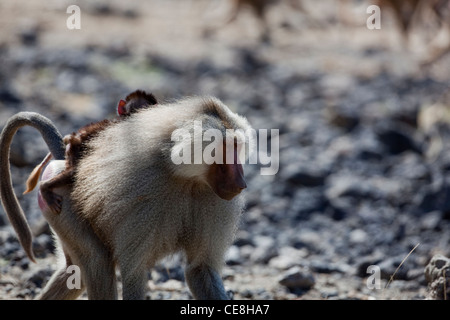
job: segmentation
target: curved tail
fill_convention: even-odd
[[[53,123],[47,118],[35,112],[20,112],[9,119],[0,135],[0,198],[9,220],[17,234],[20,242],[30,260],[35,261],[34,255],[32,249],[32,234],[23,211],[14,192],[11,179],[9,159],[10,147],[13,137],[19,128],[26,126],[31,126],[38,130],[49,148],[50,152],[55,160],[63,160],[65,153],[63,138]]]

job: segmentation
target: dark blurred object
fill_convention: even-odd
[[[279,0],[232,0],[232,10],[230,15],[225,25],[227,25],[235,21],[239,15],[240,12],[246,7],[250,9],[257,18],[260,24],[261,32],[261,42],[270,42],[270,30],[269,25],[267,19],[267,14],[268,8],[272,5],[283,2]],[[302,12],[305,12],[300,0],[283,0],[292,8]]]
[[[381,9],[387,8],[391,10],[395,19],[399,25],[404,38],[408,40],[415,26],[423,27],[432,24],[431,28],[432,40],[427,43],[428,52],[423,60],[422,65],[427,66],[433,63],[442,57],[450,51],[450,0],[377,0]]]
[[[0,87],[0,101],[4,104],[6,105],[11,104],[18,104],[22,102],[22,101],[19,96],[15,93],[13,89],[9,86],[5,84]]]
[[[98,3],[93,3],[88,9],[93,15],[100,16],[113,16],[122,17],[126,18],[133,19],[137,18],[139,16],[139,12],[135,9],[130,7],[131,8],[117,8],[113,5],[111,3],[105,2],[96,2]]]
[[[286,287],[293,292],[300,291],[300,292],[309,290],[315,285],[316,281],[314,276],[308,268],[302,268],[298,266],[295,266],[285,272],[281,277],[279,281],[280,284]]]
[[[382,9],[387,8],[391,9],[395,19],[399,25],[403,34],[403,36],[407,38],[409,35],[412,24],[416,14],[420,9],[419,5],[421,2],[421,0],[379,0],[379,5]],[[429,2],[434,2],[432,1],[426,1]]]
[[[411,151],[421,153],[420,143],[417,138],[415,139],[414,130],[415,129],[403,123],[396,121],[383,121],[376,124],[375,129],[375,133],[377,134],[378,138],[385,146],[388,152],[392,154],[399,154],[406,151]]]
[[[34,46],[38,45],[39,37],[42,30],[41,26],[38,25],[34,23],[28,23],[22,27],[19,32],[18,35],[22,44],[26,46]]]

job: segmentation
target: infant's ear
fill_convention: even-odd
[[[120,100],[117,107],[117,114],[120,115],[118,116],[127,115],[127,112],[125,107],[126,105],[126,101],[124,100]]]

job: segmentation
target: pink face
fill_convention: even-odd
[[[216,194],[221,198],[225,200],[230,200],[242,192],[241,191],[247,187],[244,177],[243,167],[238,158],[240,148],[235,144],[230,158],[232,159],[231,163],[227,163],[227,156],[226,158],[227,148],[224,142],[224,155],[223,164],[211,164],[207,176],[207,182]]]

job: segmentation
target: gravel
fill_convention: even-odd
[[[312,28],[302,41],[292,33],[279,31],[279,47],[250,42],[234,43],[231,30],[210,40],[190,35],[191,48],[180,38],[171,42],[168,37],[154,35],[155,46],[133,47],[99,41],[93,45],[87,41],[68,47],[52,46],[45,34],[55,32],[32,25],[26,29],[17,29],[15,40],[1,39],[0,52],[0,129],[11,115],[24,110],[40,112],[53,120],[65,135],[87,123],[113,115],[117,101],[127,93],[138,88],[151,91],[161,100],[171,100],[185,95],[206,94],[218,96],[233,109],[246,116],[256,129],[280,129],[280,171],[274,176],[260,176],[260,165],[247,165],[245,169],[247,182],[247,207],[234,243],[228,252],[223,275],[226,287],[235,299],[443,299],[443,266],[447,266],[450,255],[450,142],[449,118],[434,115],[450,106],[450,78],[448,73],[438,73],[442,69],[449,70],[449,60],[444,58],[436,66],[437,71],[418,72],[417,62],[405,53],[372,44],[373,51],[364,46],[364,30],[357,29],[355,39],[345,39],[346,45],[332,42],[333,34]],[[14,185],[31,225],[40,231],[33,244],[38,263],[31,263],[24,254],[1,207],[0,212],[0,299],[32,299],[38,294],[56,267],[55,251],[51,235],[37,207],[36,194],[21,196],[27,175],[46,153],[45,146],[33,130],[23,129],[15,138],[11,157]],[[149,273],[149,290],[147,297],[151,299],[192,299],[184,281],[183,256],[176,256],[165,260]],[[91,6],[86,15],[100,16],[111,26],[121,17],[137,23],[146,17],[144,13],[127,10],[113,2],[109,6]],[[368,266],[378,266],[381,273],[373,275],[383,289],[370,289]],[[196,30],[188,18],[180,18],[188,30]],[[321,45],[309,39],[312,35],[325,38]],[[282,43],[291,43],[293,52],[284,49]],[[115,39],[113,35],[104,30],[106,39]],[[399,72],[398,60],[407,69]],[[418,243],[416,248],[398,269],[403,260]],[[131,37],[128,43],[140,43]],[[38,22],[40,17],[28,12]],[[394,280],[385,288],[392,275]]]

